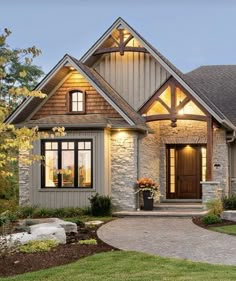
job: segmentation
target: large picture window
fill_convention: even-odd
[[[92,188],[92,169],[93,165],[92,160],[92,148],[93,144],[91,140],[84,139],[86,140],[42,140],[42,152],[43,156],[42,171],[42,187],[53,188]]]

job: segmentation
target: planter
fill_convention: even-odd
[[[149,210],[149,211],[153,210],[153,203],[154,201],[152,197],[151,198],[151,194],[150,190],[146,190],[142,191],[143,195],[144,209],[145,210]]]

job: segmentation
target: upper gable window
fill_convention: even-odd
[[[80,91],[74,91],[70,92],[70,112],[80,113],[84,113],[85,111],[85,93]]]

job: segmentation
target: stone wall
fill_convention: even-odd
[[[160,157],[159,140],[160,142],[159,133],[159,126],[157,121],[156,121],[149,124],[150,128],[152,129],[154,133],[148,133],[148,134],[144,136],[140,136],[139,147],[139,175],[137,175],[141,178],[143,177],[147,177],[151,178],[158,183],[160,182],[159,172],[160,168]]]
[[[163,195],[163,199],[167,198],[166,197],[167,181],[166,175],[167,171],[166,170],[167,161],[166,156],[166,145],[169,144],[206,144],[207,128],[206,122],[197,121],[189,120],[178,120],[175,127],[171,127],[170,121],[159,121],[160,143],[160,160],[161,158],[160,165],[160,179],[161,191]]]
[[[226,133],[224,129],[220,129],[218,128],[214,130],[213,135],[213,180],[219,182],[219,187],[222,188],[226,195],[227,193],[228,195],[229,181],[229,174],[228,167],[229,163],[228,156],[228,149],[226,141]]]
[[[24,151],[22,151],[20,152],[19,163],[19,205],[21,206],[25,206],[30,204],[30,182],[29,184],[30,169],[29,165],[25,164],[23,160],[25,158],[27,158],[28,152]]]
[[[134,132],[120,131],[116,132],[113,132],[111,136],[111,179],[112,197],[112,201],[115,208],[119,210],[134,210],[136,207],[136,200],[135,187],[137,179],[137,156],[138,134]]]

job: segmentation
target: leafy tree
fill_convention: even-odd
[[[12,49],[7,43],[7,39],[11,33],[8,29],[4,29],[3,33],[0,36],[0,198],[4,196],[3,188],[12,183],[12,168],[15,169],[19,156],[18,151],[22,151],[29,152],[32,147],[32,142],[47,135],[47,133],[39,132],[37,127],[30,129],[25,127],[21,128],[17,128],[12,124],[8,124],[4,121],[6,117],[16,106],[24,98],[30,96],[43,98],[47,96],[40,91],[32,90],[38,79],[43,73],[40,68],[32,64],[33,59],[39,55],[42,52],[34,46],[29,48],[17,49]],[[29,165],[32,161],[42,158],[38,155],[32,155],[29,153],[25,153],[21,155],[22,163]],[[64,128],[54,128],[53,131],[55,135],[64,135]]]
[[[12,33],[6,28],[0,38],[0,99],[1,103],[5,103],[10,111],[14,109],[21,102],[25,95],[28,95],[30,90],[32,90],[36,85],[38,80],[44,73],[39,67],[32,64],[33,59],[42,52],[34,46],[30,48],[22,49],[13,49],[7,44],[6,39]]]

